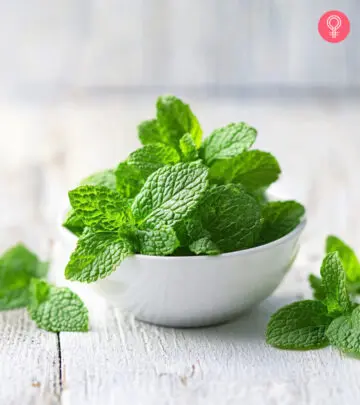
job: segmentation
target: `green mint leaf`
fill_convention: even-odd
[[[75,250],[72,254],[69,262],[65,270],[65,275],[66,279],[90,283],[103,278],[115,271],[122,261],[128,256],[132,255],[134,250],[132,246],[127,239],[122,238],[117,232],[93,232],[90,228],[85,228],[84,232],[78,240],[77,246]]]
[[[263,206],[262,211],[263,223],[260,236],[259,244],[265,244],[281,238],[289,233],[297,227],[305,213],[304,207],[299,203],[295,201],[277,201],[275,202],[271,202]]]
[[[143,147],[130,154],[130,155],[127,161],[128,165],[135,166],[140,173],[144,180],[150,175],[157,170],[162,167],[166,165],[173,165],[180,162],[180,158],[178,154],[175,149],[169,146],[161,144],[151,144]]]
[[[330,342],[330,344],[346,352],[350,352],[360,354],[360,307],[356,307],[353,311],[351,315],[347,315],[341,316],[333,320],[326,332],[326,335]]]
[[[140,123],[138,127],[138,135],[140,140],[143,145],[146,145],[154,143],[167,143],[166,140],[160,130],[156,119],[150,119],[152,120],[147,120]]]
[[[274,156],[269,153],[257,150],[252,150],[248,151],[245,151],[231,159],[219,160],[212,165],[209,174],[209,180],[219,184],[238,183],[242,184],[248,191],[255,191],[259,189],[264,189],[277,180],[281,171],[278,163]]]
[[[255,141],[257,135],[257,131],[243,122],[238,123],[232,123],[224,127],[214,130],[209,137],[205,139],[200,150],[200,155],[207,165],[212,165],[216,160],[223,159],[228,159],[238,155],[251,147]]]
[[[313,290],[313,297],[318,300],[322,301],[325,299],[326,295],[326,293],[322,284],[322,279],[312,274],[310,274],[308,278],[310,285]]]
[[[337,251],[344,268],[348,281],[351,282],[360,281],[360,264],[358,259],[355,253],[351,247],[346,244],[340,239],[335,236],[331,235],[327,237],[326,244],[326,253]]]
[[[179,142],[185,133],[189,133],[198,149],[200,147],[202,136],[202,131],[198,121],[188,105],[182,102],[178,97],[168,95],[170,96],[162,96],[158,98],[156,106],[157,108],[157,123],[164,138],[168,144],[178,149]]]
[[[305,350],[321,348],[327,346],[329,343],[325,333],[328,326],[331,322],[332,318],[328,316],[326,307],[321,301],[303,300],[305,301],[295,302],[280,309],[276,313],[272,315],[267,326],[266,337],[266,341],[271,345],[278,348],[284,349]]]
[[[342,265],[341,261],[337,252],[333,252],[326,255],[322,263],[320,271],[322,279],[322,284],[324,289],[325,295],[323,302],[327,306],[329,314],[334,316],[338,315],[345,314],[351,311],[352,307],[346,286],[346,275]]]
[[[202,238],[197,240],[191,243],[189,246],[190,251],[196,254],[197,255],[216,255],[221,253],[221,252],[215,243],[208,237],[204,237]]]
[[[107,187],[113,190],[116,190],[116,177],[114,172],[112,169],[108,169],[100,172],[97,172],[91,175],[84,179],[80,182],[80,185],[84,185],[101,186]]]
[[[160,255],[164,256],[172,254],[176,250],[179,245],[179,241],[175,232],[171,227],[163,226],[157,229],[152,229],[138,230],[137,234],[139,246],[139,250],[141,254],[150,255]]]
[[[230,185],[213,186],[207,191],[198,209],[199,213],[200,219],[204,227],[211,234],[211,239],[218,247],[223,252],[229,252],[253,247],[259,236],[261,225],[261,210],[258,202],[239,185],[228,184]]]
[[[80,215],[76,213],[74,209],[70,209],[67,214],[62,226],[69,230],[72,233],[77,236],[81,235],[85,227],[85,226]]]
[[[64,332],[62,331],[83,332],[88,331],[88,311],[81,299],[68,288],[59,288],[48,284],[42,280],[33,279],[30,291],[32,295],[31,303],[28,308],[30,316],[36,323],[39,328],[52,332]]]
[[[199,157],[198,151],[195,143],[192,137],[191,138],[191,134],[187,133],[180,140],[180,144],[179,142],[180,149],[182,156],[182,160],[185,162],[189,162],[197,160]]]
[[[191,163],[179,163],[173,166],[166,166],[153,173],[147,180],[141,191],[136,197],[132,206],[132,211],[135,218],[138,222],[156,225],[167,225],[171,227],[188,216],[196,206],[206,190],[208,184],[207,179],[208,171],[206,167],[196,162]]]
[[[123,198],[120,194],[105,187],[97,186],[81,186],[69,192],[69,198],[72,206],[76,213],[87,227],[91,227],[104,231],[117,229],[123,224],[131,221],[131,214],[129,205],[127,200]]]
[[[23,307],[27,305],[29,301],[29,285],[31,278],[35,277],[38,278],[46,277],[48,269],[48,263],[41,262],[35,254],[30,251],[22,244],[19,244],[6,251],[0,259],[0,310],[5,310]]]
[[[129,165],[127,161],[120,163],[115,171],[117,192],[124,198],[134,198],[139,192],[145,183],[145,179],[136,166],[132,165]]]

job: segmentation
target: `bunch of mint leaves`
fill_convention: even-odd
[[[295,302],[280,309],[272,315],[268,324],[266,334],[266,339],[268,343],[275,347],[283,349],[304,350],[321,348],[331,345],[347,353],[360,354],[360,307],[355,300],[355,295],[359,292],[360,282],[360,263],[352,248],[335,236],[329,236],[326,241],[326,255],[322,263],[320,271],[321,277],[310,275],[309,279],[313,292],[314,300],[306,300]]]
[[[9,310],[19,308],[27,307],[30,316],[40,328],[51,332],[72,331],[88,331],[88,312],[85,306],[79,297],[69,289],[65,287],[56,287],[48,283],[44,280],[47,275],[49,266],[47,262],[41,262],[35,254],[30,251],[22,244],[17,244],[4,253],[0,258],[0,311]]]
[[[235,123],[216,129],[202,141],[202,130],[198,120],[188,105],[175,96],[160,96],[156,104],[156,118],[144,121],[138,127],[138,135],[143,146],[132,153],[114,169],[94,174],[82,181],[79,187],[69,192],[71,207],[63,225],[78,237],[77,247],[71,256],[65,271],[66,279],[84,282],[93,282],[112,273],[126,257],[136,254],[168,256],[213,255],[250,248],[271,242],[291,232],[300,222],[304,214],[304,207],[296,201],[268,202],[265,194],[268,187],[279,178],[280,170],[277,160],[270,153],[251,149],[258,132],[244,122]]]

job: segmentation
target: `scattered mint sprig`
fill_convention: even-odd
[[[86,308],[81,300],[77,295],[67,288],[59,288],[49,284],[42,279],[47,277],[48,267],[48,262],[41,262],[35,254],[30,251],[23,244],[18,244],[5,252],[0,259],[0,311],[18,308],[27,307],[31,317],[36,323],[38,327],[51,332],[72,331],[88,331],[88,313]]]
[[[293,201],[267,202],[266,190],[279,176],[281,171],[276,158],[269,153],[257,150],[250,150],[257,137],[257,130],[243,122],[231,123],[215,130],[203,141],[202,130],[198,120],[188,105],[175,96],[160,96],[156,104],[156,118],[141,122],[138,128],[138,135],[143,146],[133,152],[113,170],[97,173],[85,179],[79,187],[69,192],[69,197],[72,208],[63,225],[79,237],[77,246],[65,270],[67,279],[85,282],[92,282],[107,276],[117,268],[127,256],[138,253],[150,255],[212,255],[250,248],[271,242],[284,236],[295,228],[303,218],[305,211],[302,205]]]
[[[306,350],[324,347],[330,344],[345,352],[360,354],[360,308],[356,301],[351,301],[351,293],[353,293],[352,283],[356,282],[360,274],[357,257],[352,249],[337,237],[329,236],[326,242],[326,255],[322,263],[320,271],[321,277],[310,275],[309,279],[313,292],[315,300],[307,300],[295,302],[280,309],[272,315],[268,324],[266,334],[267,343],[282,349]]]

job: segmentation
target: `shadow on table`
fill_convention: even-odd
[[[202,328],[182,329],[181,330],[185,336],[194,337],[198,335],[205,335],[209,338],[213,337],[220,338],[223,340],[236,338],[236,340],[252,340],[263,339],[267,324],[270,317],[275,311],[281,307],[297,300],[296,296],[284,296],[280,297],[274,296],[267,299],[259,305],[248,311],[230,322],[224,324]]]

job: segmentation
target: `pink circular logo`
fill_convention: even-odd
[[[343,41],[348,35],[350,31],[350,22],[348,18],[345,14],[341,12],[336,10],[332,10],[327,12],[322,15],[318,23],[318,30],[323,39],[329,42],[333,43],[337,43]]]

